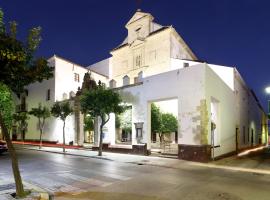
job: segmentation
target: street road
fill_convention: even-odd
[[[147,165],[139,165],[135,163],[126,163],[100,159],[66,155],[30,150],[25,150],[19,149],[18,153],[23,180],[43,188],[55,194],[55,199],[63,200],[70,199],[90,199],[95,200],[102,199],[119,200],[123,199],[128,200],[138,199],[149,200],[167,200],[171,199],[184,200],[270,200],[270,176],[266,175],[233,171],[221,169],[215,169],[197,166],[191,166],[181,160],[177,168],[171,167],[162,167]],[[12,179],[11,164],[8,154],[4,154],[0,156],[0,182]]]

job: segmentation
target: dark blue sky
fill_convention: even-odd
[[[142,11],[149,12],[155,17],[155,21],[163,25],[173,25],[200,60],[205,60],[210,63],[231,66],[236,66],[248,84],[250,88],[254,89],[264,107],[268,98],[264,92],[265,86],[270,85],[270,69],[268,65],[270,54],[269,48],[270,42],[270,1],[264,0],[169,0],[143,0],[140,6]],[[0,0],[0,7],[2,7],[5,13],[5,21],[16,20],[19,25],[19,37],[22,38],[26,36],[29,28],[40,25],[43,29],[42,35],[43,39],[38,54],[49,57],[55,54],[86,66],[108,57],[109,57],[109,51],[121,43],[127,34],[125,27],[126,22],[131,18],[137,8],[137,0],[79,0],[75,1],[69,0],[29,0],[25,1],[21,0]]]

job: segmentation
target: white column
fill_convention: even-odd
[[[149,102],[147,102],[147,115],[146,113],[147,118],[145,124],[144,122],[144,126],[143,130],[146,130],[146,137],[147,149],[150,150],[151,150],[151,103]]]
[[[84,141],[85,134],[84,133],[84,116],[80,111],[79,116],[79,127],[80,125],[79,130],[79,138],[78,145],[83,145]]]
[[[116,135],[115,126],[115,115],[116,114],[112,113],[110,115],[110,120],[107,122],[109,123],[108,126],[108,131],[110,139],[110,143],[111,145],[115,145],[115,140],[116,136],[115,133]]]

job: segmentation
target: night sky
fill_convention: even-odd
[[[126,36],[127,32],[124,26],[135,12],[137,8],[141,8],[145,12],[150,12],[155,18],[155,22],[164,25],[173,25],[178,32],[190,47],[200,60],[206,61],[210,63],[237,67],[250,88],[254,90],[261,101],[262,105],[266,108],[266,102],[270,97],[264,93],[264,88],[270,84],[270,69],[268,65],[270,56],[269,50],[270,40],[270,1],[263,0],[149,0],[138,1],[134,0],[42,0],[0,0],[0,7],[4,10],[6,22],[13,20],[17,21],[19,25],[19,39],[25,38],[29,28],[37,26],[41,26],[43,30],[42,35],[43,40],[37,54],[42,56],[49,57],[55,54],[73,61],[84,66],[87,66],[110,56],[109,51],[117,46],[123,41]]]

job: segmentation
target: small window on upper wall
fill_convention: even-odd
[[[74,81],[76,82],[80,82],[80,78],[78,73],[74,73]]]
[[[129,85],[130,84],[130,80],[129,76],[125,75],[123,78],[123,86]]]
[[[189,63],[183,63],[183,66],[184,68],[189,67]]]
[[[112,79],[109,83],[110,88],[115,88],[116,86],[116,81]]]
[[[46,99],[48,102],[51,98],[51,93],[50,89],[48,89],[46,95]]]

